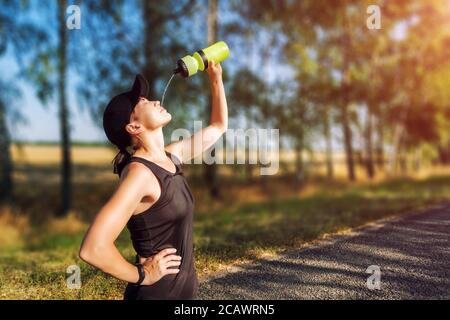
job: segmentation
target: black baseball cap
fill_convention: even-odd
[[[113,97],[105,109],[103,116],[103,125],[107,138],[120,149],[122,150],[131,145],[131,138],[125,128],[130,121],[130,117],[133,110],[139,100],[139,96],[147,97],[149,89],[148,81],[140,74],[137,74],[132,87],[130,91],[124,92]]]

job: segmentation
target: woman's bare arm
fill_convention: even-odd
[[[228,110],[222,75],[222,69],[220,64],[217,64],[211,61],[208,69],[207,70],[210,80],[210,84],[212,99],[212,107],[210,120],[210,124],[206,127],[196,132],[188,139],[186,139],[169,144],[166,148],[169,152],[175,155],[184,162],[189,160],[198,156],[212,146],[226,131],[228,127]]]
[[[116,247],[114,243],[143,197],[149,194],[149,186],[159,187],[156,177],[147,170],[139,167],[139,164],[132,164],[128,166],[136,165],[135,168],[129,170],[113,195],[98,213],[88,230],[82,243],[79,254],[81,259],[109,274],[121,280],[134,283],[138,280],[138,274],[136,266],[126,261]]]

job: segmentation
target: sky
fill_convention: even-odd
[[[32,85],[23,80],[18,80],[15,78],[18,68],[15,60],[11,53],[7,54],[0,58],[0,68],[7,79],[17,81],[16,85],[21,89],[22,96],[17,104],[28,121],[25,123],[20,123],[14,126],[13,123],[9,123],[10,131],[14,140],[29,141],[47,141],[58,142],[60,139],[60,132],[58,117],[58,106],[56,96],[45,106],[36,98],[36,93]],[[68,105],[70,110],[71,136],[72,141],[91,142],[103,142],[107,140],[102,127],[99,127],[92,119],[87,110],[82,110],[79,106],[77,100],[75,87],[76,75],[69,74],[67,87],[68,97]],[[269,72],[263,71],[267,80],[272,81],[278,79],[285,79],[293,76],[292,71],[286,66],[277,64],[273,58]],[[251,68],[255,70],[261,69],[258,63],[261,57],[257,57],[259,50],[252,50],[252,57],[238,57],[231,55],[230,57],[234,59],[240,59],[234,61],[235,66],[242,65],[244,61],[251,61]],[[405,35],[405,25],[400,24],[394,32],[394,37],[401,38]],[[339,146],[341,138],[341,134],[339,128],[333,128],[334,144]],[[41,22],[42,18],[37,14],[33,17]],[[202,25],[196,25],[194,29],[198,30],[202,30]],[[318,145],[322,145],[324,141],[317,141]],[[224,19],[233,17],[222,17]],[[318,140],[323,140],[319,136]],[[266,36],[262,33],[262,37]]]
[[[32,85],[24,79],[18,79],[16,76],[18,69],[17,63],[15,58],[11,52],[8,52],[0,58],[0,70],[3,70],[3,76],[8,81],[16,81],[15,85],[19,88],[22,94],[21,98],[18,100],[17,105],[21,110],[27,122],[15,124],[9,123],[10,132],[14,140],[27,141],[49,141],[58,142],[60,139],[60,131],[58,117],[58,111],[57,94],[45,106],[40,102]],[[76,81],[77,75],[73,74],[73,70],[69,70],[68,83],[67,82],[68,104],[70,112],[71,134],[72,141],[95,142],[99,142],[106,141],[106,137],[103,131],[103,128],[98,126],[92,119],[87,110],[82,110],[78,105],[76,93]],[[34,23],[44,25],[48,19],[53,18],[43,15],[39,6],[32,10],[30,18]],[[235,59],[233,65],[229,62],[226,63],[231,67],[237,67],[242,65],[243,61],[248,61],[248,57],[233,56],[233,51],[231,57]],[[192,30],[206,33],[203,25],[206,21],[200,22],[195,18],[196,23]],[[253,69],[258,69],[257,61],[259,57],[253,56],[251,59]],[[82,30],[73,30],[70,32],[90,32],[83,29],[83,19],[86,19],[86,15],[83,16],[83,6],[81,20],[82,26]],[[273,66],[280,73],[286,75],[289,71],[279,66]],[[227,14],[223,14],[219,17],[224,20],[233,18]],[[270,74],[272,80],[278,76],[274,74]],[[206,15],[206,9],[199,14]],[[253,50],[252,55],[257,54],[257,50]],[[53,24],[47,24],[47,27],[51,28]]]
[[[2,78],[6,81],[14,81],[16,86],[20,89],[22,95],[15,105],[20,108],[27,122],[14,124],[11,118],[8,124],[13,140],[30,141],[49,141],[58,142],[60,139],[60,131],[58,117],[58,110],[57,95],[44,106],[36,96],[36,92],[32,85],[24,79],[18,79],[17,74],[18,70],[18,66],[15,58],[11,52],[7,52],[6,54],[0,57],[0,70],[2,70]],[[107,140],[102,127],[95,123],[87,110],[82,110],[79,106],[76,95],[77,77],[73,70],[69,70],[67,88],[68,100],[68,104],[70,112],[71,136],[72,141],[93,142],[102,142]],[[32,3],[33,5],[29,16],[19,15],[16,19],[28,19],[41,27],[50,28],[54,27],[53,15],[46,13],[44,9],[38,4]],[[81,5],[81,30],[71,30],[71,32],[89,32],[83,23],[88,17],[88,15]],[[128,1],[124,10],[131,10],[135,11],[132,1]],[[130,12],[124,11],[124,15],[128,17],[133,17]],[[201,29],[200,23],[196,22],[195,29]],[[134,79],[130,79],[130,88],[132,83]]]
[[[26,119],[26,123],[20,123],[13,128],[12,119],[8,123],[13,140],[39,141],[59,141],[60,137],[60,131],[58,119],[56,99],[52,99],[45,107],[36,96],[34,88],[29,84],[22,80],[15,80],[17,85],[21,91],[22,96],[16,104]],[[74,141],[96,142],[101,141],[107,141],[102,129],[98,127],[92,120],[90,116],[86,110],[80,110],[77,104],[76,98],[73,91],[74,87],[70,82],[67,89],[69,96],[68,102],[71,115],[70,119],[72,127],[71,135]],[[11,55],[7,55],[0,60],[0,68],[11,80],[17,69],[17,63]]]
[[[0,70],[2,70],[2,79],[8,81],[14,81],[21,93],[21,97],[14,103],[15,107],[19,108],[26,121],[25,123],[14,123],[14,119],[9,119],[8,126],[13,140],[28,141],[47,141],[58,142],[60,139],[60,131],[58,117],[57,95],[49,101],[47,105],[43,105],[36,96],[36,92],[32,85],[24,79],[17,78],[18,68],[18,64],[11,50],[7,50],[6,54],[0,57]],[[73,141],[94,142],[101,142],[106,141],[106,137],[103,132],[102,128],[95,124],[86,110],[81,110],[77,103],[75,93],[75,83],[70,80],[74,77],[69,72],[67,88],[71,127],[71,137]],[[43,9],[40,4],[36,2],[31,2],[32,9],[29,16],[19,14],[16,19],[20,20],[29,19],[31,23],[39,24],[43,27],[52,27],[54,21],[49,22],[47,21],[53,17],[42,14]]]

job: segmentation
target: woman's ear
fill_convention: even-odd
[[[134,135],[141,133],[143,130],[143,126],[137,122],[134,121],[126,125],[126,130],[129,134]]]

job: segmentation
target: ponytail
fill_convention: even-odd
[[[131,155],[126,149],[126,147],[120,147],[119,151],[112,161],[114,168],[113,172],[119,175],[119,178],[121,173],[131,156]]]

